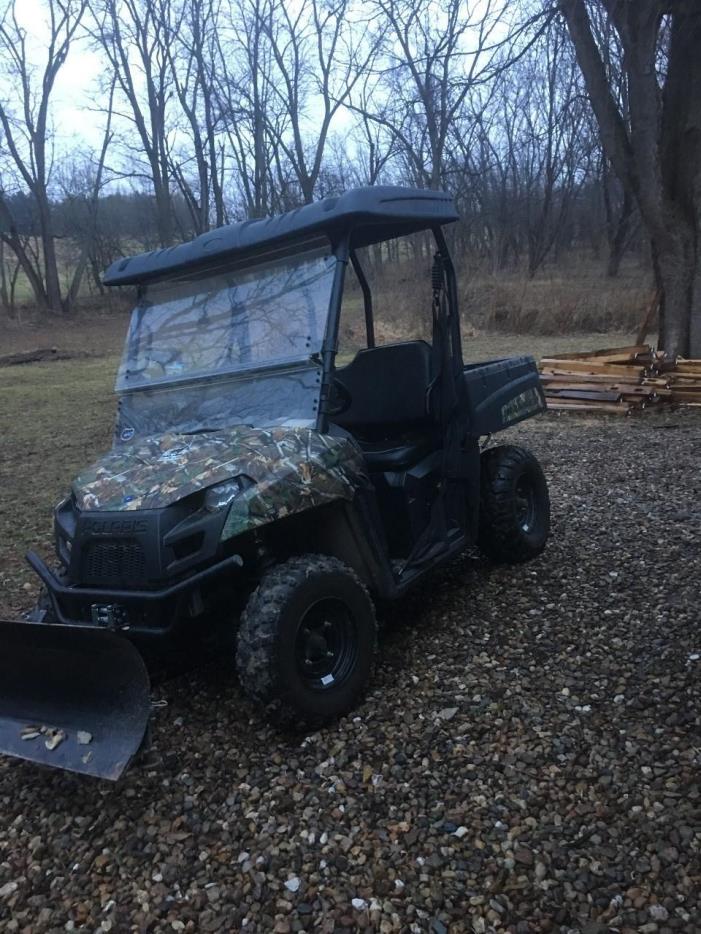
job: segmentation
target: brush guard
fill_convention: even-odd
[[[125,637],[96,628],[32,622],[0,621],[0,753],[61,769],[115,781],[120,778],[144,740],[151,711],[149,676],[140,653]]]

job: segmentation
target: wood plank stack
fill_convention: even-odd
[[[666,404],[701,405],[701,360],[671,359],[647,345],[641,345],[545,357],[540,362],[540,372],[549,408],[558,410],[607,412],[613,414],[625,415]]]
[[[671,402],[681,405],[701,406],[701,359],[692,359],[676,358],[676,360],[663,359],[660,363],[660,374],[667,378]]]

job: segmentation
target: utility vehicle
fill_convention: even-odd
[[[31,553],[26,557],[45,587],[38,607],[23,621],[5,622],[0,630],[0,751],[83,773],[115,779],[122,773],[144,738],[150,711],[149,679],[143,658],[158,655],[158,645],[206,638],[218,623],[236,635],[235,663],[244,690],[274,721],[315,727],[352,709],[369,682],[378,640],[374,602],[397,598],[429,571],[475,542],[493,560],[518,563],[541,553],[549,531],[549,499],[543,472],[533,455],[512,445],[481,449],[479,440],[546,409],[534,359],[524,356],[465,366],[462,359],[456,280],[443,228],[458,218],[450,196],[440,192],[387,187],[356,189],[279,216],[220,228],[183,245],[118,261],[105,273],[108,286],[135,286],[138,294],[115,387],[119,398],[113,449],[79,475],[54,515],[58,572]],[[359,255],[361,248],[422,231],[434,243],[427,263],[431,298],[423,310],[431,328],[431,341],[376,342],[373,297]],[[364,308],[364,347],[346,363],[337,357],[342,298],[350,264]]]

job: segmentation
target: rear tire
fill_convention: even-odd
[[[549,534],[550,522],[550,503],[547,483],[541,467],[534,455],[521,447],[504,445],[489,449],[481,456],[481,489],[479,535],[478,544],[482,551],[495,562],[516,564],[532,559],[543,551]]]
[[[377,628],[373,603],[365,587],[351,569],[336,558],[319,555],[304,555],[292,558],[268,571],[251,597],[242,616],[238,635],[236,661],[240,682],[247,695],[263,707],[269,719],[281,725],[313,728],[330,721],[351,710],[363,695],[371,676],[377,645]]]

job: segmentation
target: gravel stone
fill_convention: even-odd
[[[443,709],[439,711],[438,716],[441,719],[447,721],[452,720],[458,711],[458,707],[449,707]]]
[[[701,568],[700,410],[648,414],[639,419],[547,415],[510,431],[507,440],[527,445],[541,459],[552,489],[553,535],[543,555],[529,565],[495,567],[471,549],[393,607],[380,607],[380,665],[368,696],[356,711],[326,729],[305,734],[276,732],[242,696],[230,660],[224,655],[198,670],[159,684],[156,695],[169,703],[154,712],[152,757],[139,759],[115,785],[0,758],[0,931],[56,934],[64,931],[159,932],[441,932],[453,934],[580,934],[701,931],[701,695],[698,597]]]

